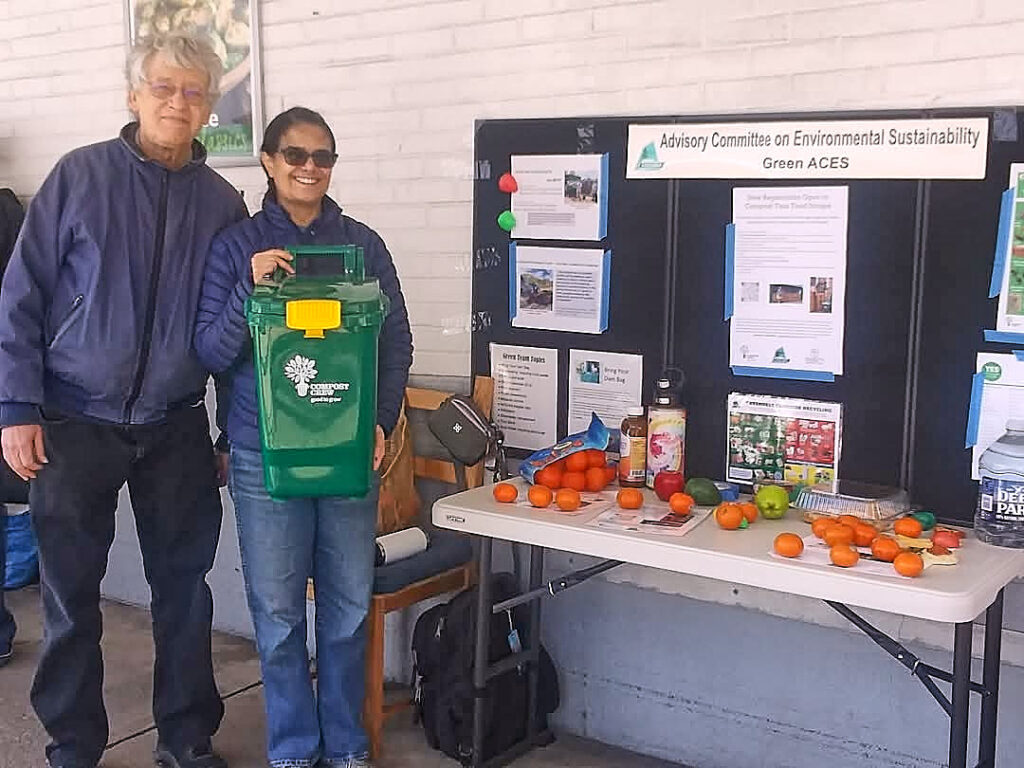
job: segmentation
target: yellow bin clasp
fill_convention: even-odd
[[[341,302],[334,299],[302,299],[286,301],[286,325],[289,329],[305,331],[304,338],[324,338],[324,331],[336,329],[341,326]]]

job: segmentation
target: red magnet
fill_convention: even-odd
[[[507,173],[502,174],[498,181],[498,187],[501,192],[510,194],[518,191],[518,185],[514,177],[511,173],[505,172]]]

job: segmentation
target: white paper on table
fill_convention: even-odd
[[[665,505],[654,508],[642,507],[636,510],[627,510],[614,506],[600,513],[586,523],[586,525],[607,530],[642,533],[662,536],[679,537],[686,535],[710,514],[711,509],[697,509],[684,517],[673,516]]]
[[[504,434],[504,444],[509,447],[534,450],[553,445],[557,439],[558,352],[554,349],[516,346],[490,343],[491,375],[495,383],[493,406],[493,418]]]
[[[1019,333],[1024,332],[1024,163],[1013,163],[1010,167],[1009,186],[1014,189],[1014,200],[1004,268],[998,302],[997,331]]]
[[[843,373],[848,210],[848,187],[733,188],[733,221],[735,229],[733,312],[730,327],[730,365],[735,366]]]
[[[982,453],[1005,433],[1007,420],[1011,417],[1024,418],[1024,363],[1011,354],[978,353],[977,358],[976,372],[988,371],[982,389],[982,395],[979,413],[977,441],[972,450],[972,480],[981,480],[978,465]]]
[[[607,329],[611,252],[600,249],[565,248],[522,245],[515,241],[509,245],[509,284],[511,325],[517,327],[598,334]]]
[[[787,558],[780,555],[773,550],[769,554],[775,559],[802,562],[838,570],[854,570],[859,573],[869,573],[876,575],[899,580],[905,580],[911,578],[899,574],[890,562],[876,560],[870,554],[870,548],[862,547],[853,547],[860,553],[860,557],[853,569],[838,566],[831,562],[829,554],[830,546],[812,534],[803,537],[804,549],[798,558]]]
[[[640,405],[642,401],[643,357],[640,355],[569,349],[568,389],[568,434],[586,430],[590,423],[592,412],[597,414],[613,436],[613,443],[617,438],[619,429],[629,407]]]
[[[517,238],[596,241],[604,238],[607,230],[608,184],[608,154],[581,154],[577,155],[512,155],[511,170],[519,189],[511,195],[511,210],[517,221],[510,235]]]

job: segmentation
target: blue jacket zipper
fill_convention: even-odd
[[[131,423],[132,410],[140,395],[148,361],[152,340],[153,327],[155,322],[156,302],[164,248],[167,212],[167,203],[170,172],[165,170],[162,178],[155,239],[153,267],[150,279],[140,354],[132,386],[125,404],[122,422]]]
[[[77,311],[81,306],[84,300],[84,294],[77,294],[74,299],[71,306],[64,317],[53,336],[50,340],[48,346],[51,347],[69,330],[73,323]]]

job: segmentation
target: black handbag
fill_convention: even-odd
[[[459,464],[467,466],[475,465],[482,460],[493,450],[495,455],[494,470],[496,479],[502,479],[507,475],[502,432],[479,408],[470,397],[460,395],[451,395],[435,410],[428,416],[428,426],[433,434]]]
[[[435,410],[428,416],[428,426],[434,435],[456,460],[466,465],[474,465],[487,455],[496,429],[470,398],[460,395],[451,395]]]

